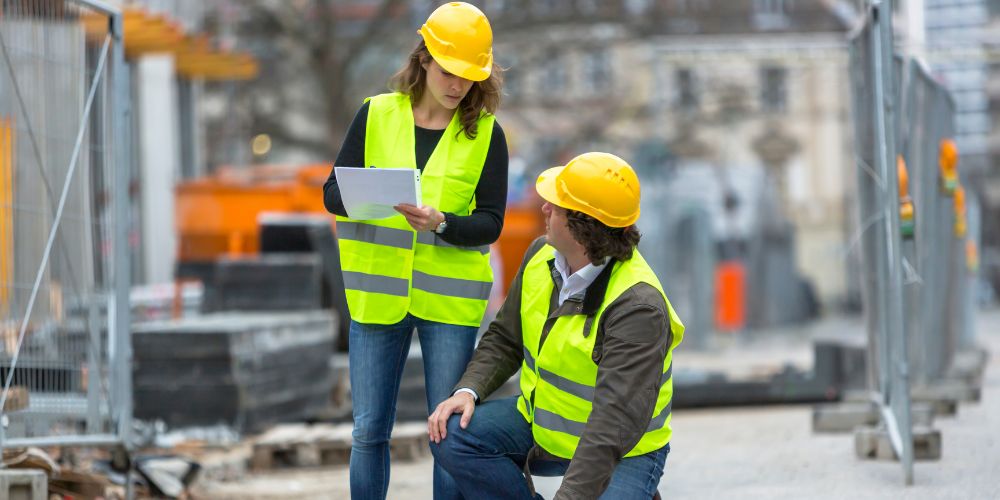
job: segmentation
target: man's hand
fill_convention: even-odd
[[[446,437],[447,431],[446,429],[448,421],[452,414],[461,413],[460,425],[464,430],[468,425],[472,417],[475,406],[475,400],[473,396],[467,392],[459,392],[448,399],[439,404],[428,419],[428,430],[430,438],[434,443],[439,443]]]
[[[424,205],[420,207],[408,204],[401,204],[393,207],[397,212],[403,215],[414,230],[419,231],[434,231],[440,223],[445,220],[444,214],[433,207]]]

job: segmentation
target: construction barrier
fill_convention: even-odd
[[[128,71],[124,57],[122,17],[118,10],[96,1],[70,0],[62,2],[4,2],[0,14],[0,280],[0,378],[2,382],[0,448],[75,444],[118,445],[126,442],[132,414],[128,312],[129,258],[128,253],[129,145]]]
[[[888,433],[893,448],[903,467],[905,484],[913,483],[913,445],[910,409],[910,391],[907,370],[907,352],[904,322],[913,320],[903,316],[902,263],[899,188],[896,153],[896,88],[893,76],[893,43],[891,9],[888,4],[875,0],[866,7],[864,23],[851,35],[849,64],[856,152],[860,242],[861,246],[863,306],[865,311],[868,339],[869,384],[873,400],[878,406],[882,428]]]

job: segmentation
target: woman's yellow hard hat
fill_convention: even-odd
[[[490,77],[493,63],[492,46],[493,37],[491,27],[484,13],[473,5],[463,2],[450,2],[439,7],[431,13],[425,24],[418,30],[434,60],[450,73],[472,81],[483,81]]]
[[[590,152],[575,157],[564,166],[550,168],[540,174],[536,182],[536,190],[543,199],[560,207],[585,213],[610,227],[626,227],[636,223],[640,214],[640,183],[634,170],[622,159],[612,154],[599,152]]]

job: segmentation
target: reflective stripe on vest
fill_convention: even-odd
[[[370,225],[356,222],[351,222],[346,220],[337,223],[337,238],[344,240],[353,240],[409,250],[413,248],[413,231],[384,227]]]
[[[378,293],[405,297],[408,296],[409,284],[405,279],[394,278],[372,274],[366,274],[357,272],[345,271],[343,274],[345,288],[373,293]]]
[[[415,232],[400,214],[387,219],[359,220],[337,217],[337,231],[346,296],[352,319],[361,323],[392,324],[399,322],[409,313],[426,320],[457,325],[478,326],[482,320],[493,282],[488,246],[464,247],[449,244],[432,232]],[[477,137],[470,140],[463,132],[456,112],[427,162],[420,179],[422,203],[459,216],[469,215],[475,207],[475,192],[491,141],[494,117],[484,113],[477,123]],[[365,140],[365,165],[377,168],[416,168],[413,113],[408,95],[394,93],[370,97]]]
[[[581,335],[587,318],[583,315],[561,316],[553,325],[539,351],[541,331],[546,320],[554,287],[548,263],[553,256],[552,247],[544,246],[524,267],[521,310],[524,363],[522,367],[521,388],[523,404],[519,400],[518,409],[531,424],[536,443],[551,454],[565,458],[572,458],[591,411],[597,379],[597,366],[591,358],[597,335]],[[682,341],[684,328],[664,295],[673,339],[666,355],[651,418],[640,441],[625,456],[636,456],[660,449],[669,442],[672,431],[670,424],[672,401],[672,350]],[[659,282],[637,250],[629,261],[615,262],[605,296],[591,324],[596,328],[606,307],[638,282],[647,283],[663,293]],[[533,396],[533,408],[526,403]]]
[[[554,413],[538,407],[534,414],[534,425],[547,429],[572,435],[578,438],[582,436],[587,422],[579,422],[567,419]],[[646,433],[658,430],[663,427],[671,413],[671,404],[669,404],[657,415],[652,418],[646,429]]]
[[[478,300],[488,300],[492,284],[491,283],[453,278],[448,278],[426,274],[415,270],[413,273],[413,288],[440,295]]]
[[[464,247],[451,244],[443,240],[437,233],[429,232],[417,232],[417,243],[434,246],[449,248],[456,248],[475,251],[485,255],[490,251],[489,245],[486,245],[474,247]]]
[[[593,401],[594,391],[595,387],[578,383],[542,368],[537,371],[541,379],[563,391],[585,400],[589,401]],[[659,385],[661,387],[669,381],[672,375],[672,363],[661,377]],[[534,371],[534,360],[531,359],[530,369]],[[526,360],[530,357],[530,353],[526,353]]]

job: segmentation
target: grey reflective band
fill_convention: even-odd
[[[588,401],[593,401],[594,393],[594,387],[579,383],[551,372],[541,367],[538,372],[541,378],[551,385],[563,391]],[[660,388],[672,377],[672,363],[661,377]],[[531,369],[534,370],[534,360],[527,362],[529,354],[525,348],[525,359]]]
[[[668,382],[672,376],[672,362],[668,367],[667,371],[662,375],[660,383],[660,388]]]
[[[546,429],[566,433],[577,437],[581,437],[585,429],[587,423],[570,420],[541,408],[536,407],[533,420],[534,424]],[[661,411],[661,413],[652,419],[647,427],[645,432],[649,432],[660,430],[665,425],[667,418],[671,415],[672,401]]]
[[[535,361],[531,354],[526,347],[523,347],[524,361],[527,366],[531,371],[535,371]]]
[[[488,300],[492,286],[492,282],[486,282],[436,276],[417,271],[413,271],[413,288],[427,292],[445,296],[478,300]]]
[[[398,278],[348,271],[343,271],[343,276],[345,289],[359,290],[364,292],[375,293],[406,297],[409,295],[409,285],[407,280]]]
[[[536,407],[533,422],[540,427],[550,430],[561,432],[578,437],[582,436],[586,426],[586,422],[579,422],[567,419],[561,416],[543,409]]]
[[[650,423],[647,427],[646,432],[650,432],[661,429],[664,426],[667,419],[670,416],[672,407],[672,398],[658,416],[653,417]]]
[[[469,247],[454,245],[443,240],[438,234],[428,231],[422,231],[417,233],[417,243],[440,247],[451,247],[463,250],[475,251],[484,255],[489,253],[489,246],[488,245]]]
[[[338,239],[347,240],[353,240],[409,250],[413,248],[413,231],[378,226],[362,223],[342,221],[338,221],[336,225],[337,235]]]
[[[543,368],[539,368],[538,372],[541,378],[551,385],[563,391],[585,400],[589,402],[593,402],[594,392],[594,387],[579,383],[551,372]]]

